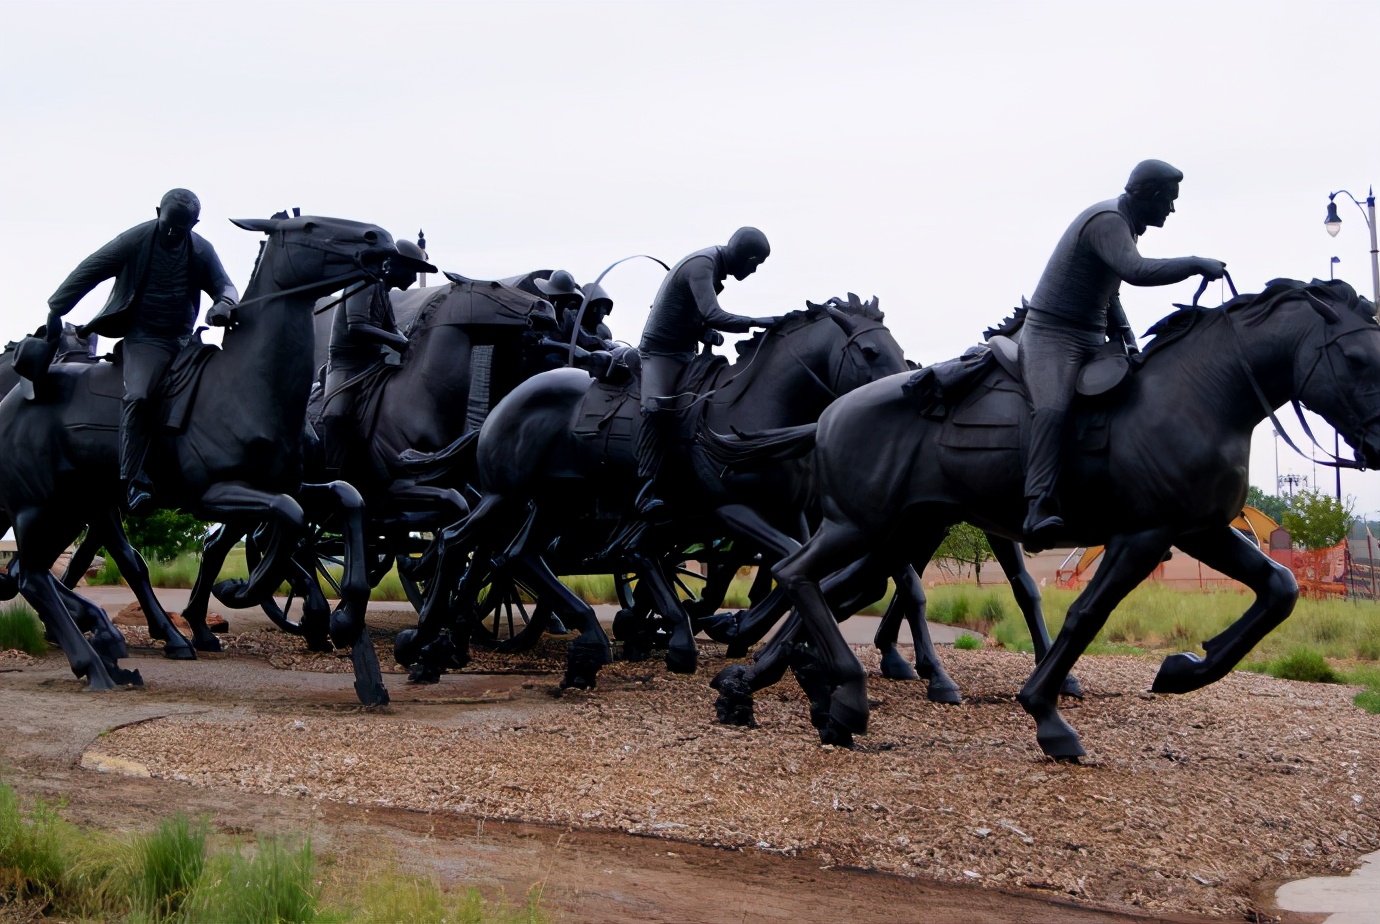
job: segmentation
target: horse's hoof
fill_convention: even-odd
[[[722,612],[717,612],[703,616],[694,622],[695,627],[713,641],[722,644],[733,645],[737,639],[738,617],[736,613]]]
[[[672,647],[668,649],[666,657],[666,665],[669,672],[684,674],[694,674],[697,669],[697,650],[692,644],[688,649],[684,648]]]
[[[413,665],[413,669],[407,671],[407,683],[414,684],[431,684],[440,683],[440,668],[433,665]]]
[[[417,638],[418,634],[415,628],[401,630],[394,639],[394,653],[396,662],[403,667],[411,667],[416,660],[420,650]]]
[[[1068,697],[1075,698],[1080,700],[1084,698],[1084,690],[1079,680],[1074,675],[1068,675],[1061,686],[1059,695]]]
[[[212,585],[212,593],[218,602],[229,608],[236,609],[246,608],[251,604],[245,603],[244,596],[250,581],[243,579],[228,579]]]
[[[117,686],[143,686],[143,682],[141,674],[139,670],[128,670],[116,667],[108,670],[111,679]]]
[[[720,692],[715,703],[717,721],[721,724],[752,728],[757,728],[753,708],[752,690],[747,678],[747,671],[741,666],[733,666],[720,672],[710,684]]]
[[[819,728],[820,741],[822,745],[829,745],[840,748],[853,749],[855,745],[852,733],[849,728],[831,720]]]
[[[205,635],[193,635],[192,644],[195,650],[203,652],[219,652],[223,650],[222,645],[219,639],[208,631]]]
[[[622,607],[614,616],[611,626],[611,632],[614,639],[625,642],[632,641],[641,630],[643,621],[638,619],[631,610]]]
[[[191,645],[184,642],[182,645],[166,645],[163,650],[164,657],[171,660],[196,660],[196,655],[195,650]]]
[[[1075,760],[1085,755],[1079,736],[1073,728],[1054,710],[1049,715],[1037,723],[1037,741],[1043,751],[1047,756],[1059,761]]]
[[[1205,662],[1195,653],[1176,653],[1164,659],[1150,690],[1155,693],[1169,693],[1182,694],[1198,689],[1204,684],[1200,675]]]
[[[330,640],[338,648],[352,648],[359,637],[363,627],[342,609],[338,609],[331,615],[329,627]]]
[[[961,705],[962,701],[961,691],[958,686],[951,681],[947,684],[932,680],[927,687],[927,699],[931,702],[947,705]]]
[[[884,678],[899,681],[913,681],[919,679],[919,675],[894,646],[882,650],[881,663],[881,673]]]
[[[867,730],[869,715],[865,692],[862,692],[861,704],[854,702],[854,692],[841,686],[834,691],[829,706],[829,721],[825,727],[836,725],[842,729],[855,734],[864,734]]]
[[[598,670],[608,661],[608,656],[603,646],[597,643],[584,643],[573,641],[569,644],[567,670],[560,684],[561,688],[591,689],[596,686]]]

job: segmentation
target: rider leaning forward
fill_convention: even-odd
[[[1222,277],[1226,265],[1218,260],[1193,256],[1168,259],[1143,259],[1135,244],[1148,227],[1162,227],[1174,207],[1183,173],[1163,161],[1147,160],[1134,167],[1123,194],[1085,209],[1062,235],[1036,287],[1020,336],[1020,366],[1033,410],[1032,430],[1027,450],[1025,492],[1030,507],[1022,530],[1030,550],[1046,547],[1064,529],[1056,498],[1067,412],[1073,398],[1080,367],[1098,354],[1107,337],[1121,339],[1130,353],[1138,350],[1118,295],[1122,280],[1138,286],[1168,285],[1198,274],[1210,280]]]
[[[387,350],[404,352],[408,341],[398,328],[389,293],[391,287],[406,291],[417,279],[418,271],[436,272],[419,245],[401,238],[394,243],[398,253],[387,258],[378,277],[362,288],[349,292],[334,313],[329,344],[322,425],[322,436],[327,480],[338,478],[349,446],[358,440],[356,416],[360,386],[371,370],[384,360]]]
[[[664,504],[654,495],[667,444],[675,439],[679,422],[677,384],[701,343],[721,344],[724,338],[716,332],[746,333],[751,327],[768,327],[778,318],[752,318],[723,312],[717,300],[728,274],[742,282],[771,254],[766,236],[757,228],[743,227],[734,232],[726,246],[712,246],[692,253],[678,262],[664,279],[651,308],[638,349],[641,365],[641,410],[643,417],[637,448],[639,477],[646,480],[637,501],[638,512],[645,516]]]
[[[179,188],[167,191],[156,210],[157,218],[129,229],[84,260],[49,299],[48,340],[55,343],[62,334],[62,317],[99,283],[112,277],[116,280],[106,305],[92,321],[77,330],[84,337],[91,333],[110,338],[122,338],[124,390],[120,431],[120,476],[125,487],[128,511],[142,515],[153,508],[153,486],[145,471],[145,459],[157,422],[149,399],[180,349],[189,342],[197,316],[201,291],[215,300],[207,313],[207,322],[219,326],[232,326],[238,295],[210,242],[190,230],[199,221],[200,201],[191,191]]]

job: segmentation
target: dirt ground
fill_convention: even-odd
[[[944,651],[946,663],[968,698],[962,707],[931,706],[918,686],[871,679],[875,725],[855,752],[819,747],[808,724],[804,702],[789,681],[757,697],[758,730],[726,728],[713,724],[712,658],[695,678],[670,676],[656,663],[612,665],[595,692],[555,696],[556,661],[489,657],[434,686],[407,686],[401,674],[388,677],[394,705],[375,711],[355,706],[345,660],[298,654],[295,639],[256,629],[238,636],[230,652],[183,664],[136,647],[128,664],[144,671],[145,688],[106,694],[84,693],[59,656],[0,659],[0,733],[5,781],[25,794],[64,798],[72,821],[113,829],[145,829],[173,812],[208,815],[223,832],[310,834],[318,849],[341,859],[386,856],[404,868],[516,898],[540,882],[543,906],[555,922],[974,921],[1321,920],[1273,911],[1270,899],[1280,881],[1351,869],[1361,854],[1380,848],[1379,719],[1351,707],[1349,690],[1235,674],[1209,690],[1176,699],[1145,694],[1157,663],[1150,658],[1094,658],[1079,666],[1091,696],[1065,710],[1091,752],[1084,766],[1057,765],[1042,758],[1013,695],[1031,664],[1026,656],[998,651]]]

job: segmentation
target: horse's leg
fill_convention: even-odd
[[[1198,689],[1223,677],[1268,633],[1291,614],[1298,596],[1297,582],[1290,571],[1264,554],[1254,542],[1229,526],[1178,537],[1176,543],[1180,549],[1207,565],[1245,584],[1255,592],[1256,598],[1243,615],[1224,631],[1203,643],[1207,657],[1199,658],[1195,653],[1178,653],[1165,658],[1152,686],[1153,692],[1182,693]]]
[[[182,614],[192,631],[192,644],[197,650],[215,652],[221,651],[220,641],[208,628],[206,621],[212,586],[228,554],[245,534],[245,529],[222,523],[211,531],[203,541],[202,560],[187,604]]]
[[[170,659],[187,660],[195,659],[195,651],[191,644],[176,628],[154,593],[150,583],[150,574],[144,559],[129,543],[120,516],[114,507],[104,506],[96,511],[83,545],[103,545],[115,562],[137,599],[146,619],[151,638],[165,640],[164,655]],[[78,600],[84,599],[72,594]]]
[[[990,548],[1003,571],[1025,620],[1034,646],[1036,663],[1043,659],[1052,643],[1043,617],[1042,602],[1039,586],[1025,567],[1023,551],[1020,545],[1008,539],[987,533]],[[1071,673],[1065,680],[1061,688],[1061,695],[1083,698],[1081,683]]]
[[[299,494],[306,508],[313,510],[313,520],[318,523],[334,517],[340,523],[343,548],[342,573],[339,582],[339,603],[330,618],[329,631],[332,642],[339,648],[350,648],[355,677],[354,686],[360,703],[372,706],[388,705],[390,698],[383,680],[375,649],[366,628],[365,621],[370,592],[364,535],[364,499],[353,486],[343,481],[333,481],[325,484],[305,484],[300,487]]]
[[[483,497],[464,520],[441,531],[434,539],[432,545],[435,550],[434,566],[416,628],[400,632],[395,640],[395,657],[398,663],[411,668],[423,657],[423,653],[444,631],[455,627],[455,614],[451,608],[452,592],[457,585],[472,586],[471,603],[479,590],[477,571],[489,569],[466,568],[471,552],[478,563],[477,546],[503,521],[508,506],[500,495],[492,494]],[[439,678],[440,666],[422,665],[410,677],[415,682],[434,682]],[[464,641],[456,638],[457,645]],[[462,581],[462,576],[472,580]]]
[[[773,580],[770,570],[763,562],[758,565],[753,582],[749,590],[748,597],[750,606],[754,606],[766,599],[773,589]]]
[[[75,588],[90,567],[102,543],[92,530],[88,529],[87,533],[71,556],[60,580],[63,585],[70,589]]]
[[[764,579],[770,583],[772,570],[765,565],[767,560],[784,558],[800,548],[800,542],[777,528],[754,509],[744,504],[731,504],[716,508],[715,515],[732,531],[736,538],[745,538],[763,550],[758,576],[753,585],[755,591]],[[717,625],[715,640],[729,643],[729,657],[743,657],[749,647],[762,639],[790,605],[784,586],[779,583],[759,602],[754,602],[748,610],[737,614],[737,630],[731,630]]]
[[[569,643],[567,672],[561,683],[561,687],[594,688],[598,669],[612,661],[611,645],[592,607],[562,584],[549,567],[542,556],[534,552],[522,552],[514,560],[539,592],[539,598],[550,599],[552,608],[571,616],[580,633]]]
[[[46,511],[28,508],[15,517],[14,528],[16,532],[19,592],[38,614],[48,630],[57,640],[68,660],[74,675],[79,678],[85,677],[90,690],[112,690],[122,683],[142,683],[137,671],[121,671],[115,677],[78,627],[57,589],[58,583],[49,570],[66,542],[53,531],[42,526]]]
[[[827,575],[863,557],[868,536],[850,523],[826,518],[821,527],[804,546],[773,567],[773,575],[787,589],[823,662],[824,671],[835,684],[829,710],[829,721],[820,731],[821,742],[849,746],[853,735],[866,732],[868,717],[865,670],[842,636],[816,575]]]
[[[897,680],[912,680],[923,675],[923,669],[941,665],[934,651],[926,623],[927,599],[918,576],[913,583],[907,578],[898,578],[894,577],[896,584],[896,593],[883,615],[874,638],[874,645],[882,652],[881,673],[885,678]],[[912,561],[922,568],[933,556],[947,534],[948,525],[915,531],[912,536],[917,545]],[[916,666],[922,673],[917,675],[895,649],[902,621],[910,625],[915,646]],[[951,693],[957,697],[958,690],[955,684]]]
[[[246,608],[258,606],[275,592],[287,570],[287,564],[305,527],[305,515],[297,501],[289,495],[271,493],[240,482],[223,482],[212,485],[198,501],[198,511],[205,519],[222,522],[237,520],[271,521],[277,527],[272,530],[268,547],[247,580],[227,580],[212,586],[212,592],[223,605],[232,608]]]
[[[955,705],[962,702],[959,687],[946,672],[935,650],[925,617],[927,601],[919,575],[913,567],[907,566],[892,575],[896,585],[896,592],[892,602],[893,607],[899,601],[911,630],[915,648],[915,665],[920,677],[927,682],[927,698],[932,702]],[[895,648],[895,628],[891,632],[889,651],[904,665]],[[880,640],[882,630],[879,626],[878,636]],[[883,660],[883,674],[886,665]]]
[[[697,665],[697,648],[689,616],[679,601],[659,559],[642,553],[635,553],[629,557],[633,566],[647,583],[657,610],[672,621],[673,627],[666,657],[667,670],[677,673],[694,673]]]
[[[1107,545],[1103,560],[1095,576],[1070,607],[1063,626],[1045,658],[1041,660],[1018,694],[1018,700],[1037,723],[1037,739],[1045,754],[1056,759],[1077,759],[1085,754],[1076,731],[1058,713],[1059,690],[1073,665],[1096,636],[1117,604],[1158,566],[1173,537],[1170,530],[1163,528],[1114,537]]]

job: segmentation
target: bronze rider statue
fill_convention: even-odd
[[[238,295],[211,244],[192,230],[199,220],[200,202],[191,191],[179,188],[166,192],[156,210],[156,219],[128,229],[84,260],[49,299],[48,339],[54,343],[62,332],[62,317],[99,283],[113,277],[115,282],[107,303],[95,318],[77,330],[82,337],[92,333],[111,338],[123,338],[122,357],[124,388],[120,429],[120,472],[129,511],[139,516],[152,510],[154,489],[145,469],[145,460],[157,423],[151,397],[179,350],[189,342],[196,321],[201,291],[214,299],[207,313],[208,324],[232,327]]]
[[[645,481],[637,500],[637,511],[645,516],[665,504],[654,495],[667,444],[676,439],[680,408],[676,386],[700,343],[722,344],[721,332],[744,333],[753,327],[768,327],[778,318],[752,318],[724,312],[717,300],[728,275],[742,282],[771,254],[767,237],[754,227],[743,227],[734,232],[726,246],[712,246],[687,255],[673,267],[663,281],[653,302],[638,350],[641,363],[641,410],[643,418],[637,444],[638,476]]]
[[[1137,241],[1148,227],[1162,227],[1174,207],[1183,173],[1161,160],[1146,160],[1135,166],[1121,196],[1088,207],[1071,224],[1056,245],[1032,297],[1020,337],[1020,365],[1034,415],[1026,460],[1025,494],[1030,506],[1023,528],[1027,545],[1033,551],[1047,547],[1063,530],[1056,499],[1067,412],[1073,398],[1080,368],[1097,354],[1108,337],[1120,339],[1131,353],[1138,349],[1118,295],[1122,281],[1139,286],[1165,286],[1198,274],[1210,280],[1222,277],[1226,265],[1218,260],[1193,256],[1167,259],[1147,259],[1138,254]]]

